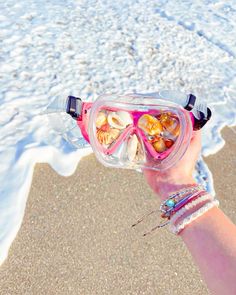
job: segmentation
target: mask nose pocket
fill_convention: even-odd
[[[132,167],[139,166],[145,163],[146,161],[146,154],[144,144],[140,138],[137,130],[134,126],[127,135],[123,142],[121,154],[121,158],[123,163],[127,166]]]

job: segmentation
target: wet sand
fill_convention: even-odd
[[[8,258],[0,268],[0,294],[44,295],[79,294],[85,295],[104,294],[160,294],[202,295],[209,294],[187,250],[179,238],[169,233],[167,229],[158,230],[154,234],[144,238],[142,234],[158,222],[156,216],[151,217],[135,228],[130,227],[141,215],[159,206],[159,201],[146,184],[141,174],[134,171],[106,168],[99,164],[92,154],[80,162],[74,175],[67,177],[62,177],[55,173],[48,165],[38,164],[35,168],[33,181],[27,204],[23,224],[10,250]],[[232,129],[226,128],[223,133],[227,143],[220,152],[206,159],[214,178],[216,192],[222,209],[236,222],[236,191],[235,187],[236,179],[235,175],[236,159],[236,128]]]

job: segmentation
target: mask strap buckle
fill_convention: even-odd
[[[80,119],[82,114],[82,107],[83,103],[81,99],[81,98],[76,97],[72,96],[68,96],[67,100],[66,109],[66,113],[70,115],[76,120]]]
[[[193,94],[189,94],[187,97],[186,104],[184,107],[186,110],[192,112],[192,113],[194,117],[194,122],[193,129],[194,131],[199,130],[210,120],[211,116],[211,111],[207,106],[205,103],[196,103],[197,98]]]

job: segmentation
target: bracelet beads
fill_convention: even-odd
[[[162,212],[161,217],[169,221],[162,223],[157,227],[162,227],[170,223],[170,231],[175,234],[179,234],[184,228],[194,220],[199,217],[213,207],[219,205],[219,201],[214,199],[214,197],[207,193],[201,185],[197,185],[187,188],[175,193],[171,194],[166,201],[162,203],[160,207],[160,211]],[[191,209],[200,205],[202,206],[191,214],[186,216],[183,220],[179,222],[179,219]]]
[[[182,207],[194,197],[200,193],[201,192],[205,192],[202,185],[197,185],[182,190],[180,191],[170,195],[167,200],[160,205],[160,211],[162,212],[161,217],[164,218],[170,219],[172,215]]]
[[[193,221],[215,206],[219,206],[219,201],[207,192],[202,185],[195,184],[186,188],[171,194],[160,206],[159,211],[161,212],[161,218],[166,220],[159,224],[154,227],[143,235],[143,237],[151,233],[157,229],[165,226],[169,224],[170,226],[169,228],[171,232],[177,235],[188,225]],[[156,208],[150,212],[142,217],[135,223],[131,226],[133,227],[143,221],[145,217],[147,217],[158,211]]]

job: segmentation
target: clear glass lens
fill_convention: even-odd
[[[97,114],[96,119],[95,117],[96,132],[96,136],[98,141],[102,146],[104,148],[108,149],[115,145],[117,141],[118,141],[120,137],[127,128],[133,124],[133,119],[129,112],[121,110],[117,111],[113,109],[109,108],[102,108]]]
[[[146,143],[147,147],[151,152],[162,153],[170,149],[174,144],[178,138],[180,131],[180,125],[178,117],[174,114],[170,112],[161,112],[157,114],[145,114],[140,117],[138,121],[138,128],[142,129],[143,137],[145,136]]]

